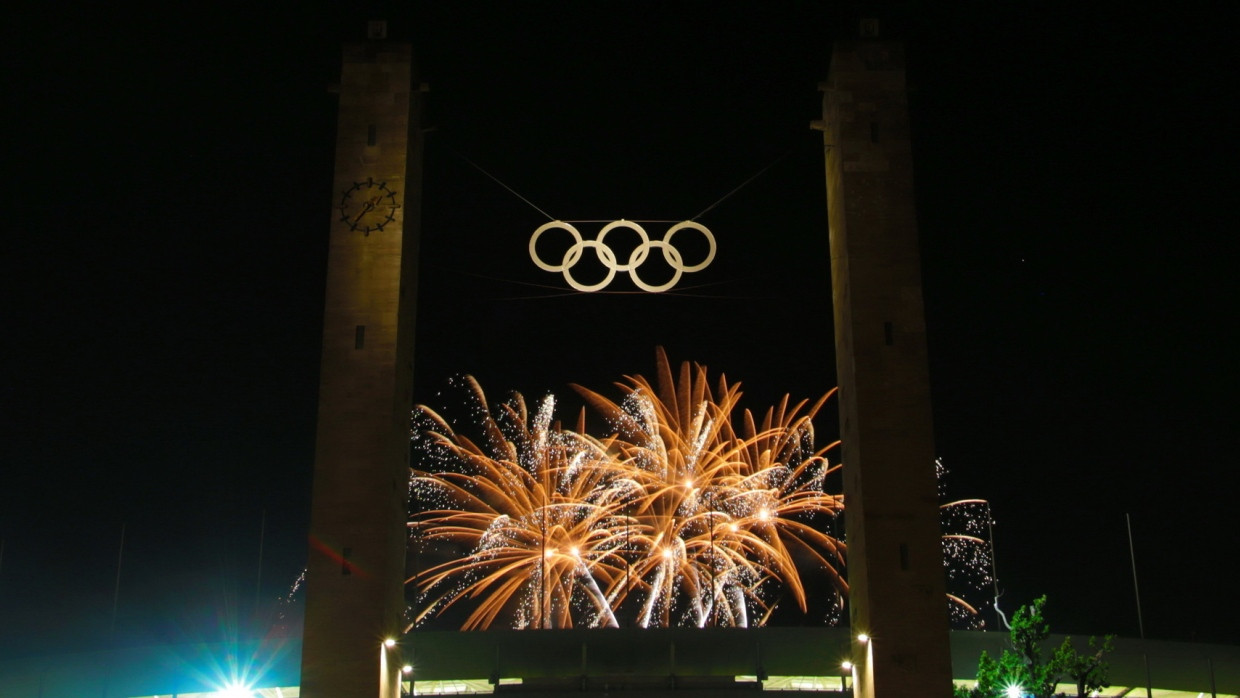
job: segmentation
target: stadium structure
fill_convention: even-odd
[[[401,674],[403,695],[621,696],[737,696],[790,691],[852,696],[852,673],[843,667],[851,643],[845,628],[783,628],[709,629],[587,631],[414,631],[400,642],[411,672]],[[17,698],[292,698],[300,697],[300,638],[251,643],[159,646],[23,658],[0,663],[0,697]],[[1097,695],[1165,698],[1240,697],[1240,647],[1119,638],[1110,659],[1112,685]],[[953,674],[961,684],[972,678],[982,649],[996,657],[1007,640],[1005,632],[953,631],[951,637]],[[1048,647],[1060,644],[1063,636],[1051,636]],[[1074,686],[1060,685],[1065,695],[1074,695]],[[380,643],[371,648],[377,666]]]
[[[835,41],[820,122],[825,156],[848,543],[850,620],[847,627],[529,629],[468,632],[416,630],[404,634],[407,491],[422,169],[421,89],[408,45],[388,40],[384,22],[370,22],[367,41],[345,46],[340,93],[304,629],[299,637],[220,645],[169,645],[23,658],[0,664],[0,696],[23,698],[96,696],[100,698],[398,698],[405,695],[739,696],[774,690],[860,696],[949,696],[952,684],[974,677],[981,650],[998,655],[1006,634],[948,630],[940,541],[907,105],[902,44],[880,38],[876,20],[863,20],[859,39]],[[1099,695],[1240,696],[1240,647],[1121,639],[1109,659],[1112,687]]]

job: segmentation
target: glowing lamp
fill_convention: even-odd
[[[397,641],[393,638],[386,638],[383,643],[385,647],[390,648],[395,647]]]
[[[252,698],[253,694],[253,689],[239,682],[233,682],[223,687],[217,694],[223,698]]]
[[[1023,693],[1023,687],[1018,684],[1008,685],[1005,691],[1007,698],[1019,698]]]
[[[863,644],[867,644],[870,638],[867,633],[861,633],[856,636],[857,641]]]
[[[413,673],[413,666],[406,664],[401,669],[402,673],[409,675]]]
[[[846,671],[852,671],[854,664],[850,661],[846,660],[842,662],[841,667]]]

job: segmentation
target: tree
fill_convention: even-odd
[[[1042,596],[1029,605],[1020,607],[1013,616],[1010,627],[1010,640],[1015,657],[1005,664],[1016,668],[1015,676],[1008,676],[1024,689],[1024,693],[1039,698],[1051,698],[1063,669],[1059,664],[1057,655],[1052,655],[1049,660],[1043,658],[1043,645],[1049,634],[1049,625],[1042,614],[1047,598]],[[1005,666],[1004,657],[1000,656],[1000,667]],[[1009,654],[1006,649],[1003,654]]]
[[[998,659],[992,659],[984,651],[979,659],[976,685],[972,690],[957,688],[956,698],[991,698],[1008,695],[1016,689],[1022,697],[1051,698],[1060,679],[1066,675],[1076,682],[1079,696],[1087,696],[1096,689],[1107,687],[1108,666],[1104,656],[1112,650],[1113,636],[1107,636],[1101,644],[1092,636],[1089,641],[1090,652],[1079,654],[1068,637],[1048,658],[1043,653],[1044,644],[1049,635],[1049,626],[1042,613],[1047,599],[1043,596],[1015,611],[1010,626],[1010,648],[1004,648]]]
[[[1022,672],[1021,660],[1017,654],[1004,650],[998,659],[992,659],[984,650],[979,658],[975,687],[971,690],[962,688],[957,690],[957,698],[990,698],[996,696],[1007,696],[1010,687],[1023,685],[1019,678]]]
[[[1090,637],[1088,641],[1089,652],[1081,654],[1072,646],[1070,637],[1065,637],[1063,644],[1056,651],[1056,661],[1060,663],[1064,672],[1077,685],[1077,696],[1089,696],[1095,691],[1109,687],[1109,667],[1104,657],[1113,650],[1114,635],[1106,635],[1100,644],[1097,637]]]

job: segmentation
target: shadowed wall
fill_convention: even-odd
[[[410,46],[375,40],[345,47],[339,91],[339,114],[329,253],[308,570],[301,689],[306,698],[374,697],[392,695],[401,663],[396,650],[382,649],[382,639],[400,634],[405,563],[409,444],[422,156],[419,122],[419,94],[414,88]]]
[[[951,664],[937,492],[919,252],[914,206],[913,175],[902,43],[864,40],[836,42],[824,95],[822,128],[824,138],[842,448],[852,631],[870,635],[870,643],[853,643],[857,696],[950,696]]]

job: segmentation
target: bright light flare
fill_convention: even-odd
[[[219,698],[253,698],[255,689],[240,682],[232,682],[218,690],[215,695]]]

